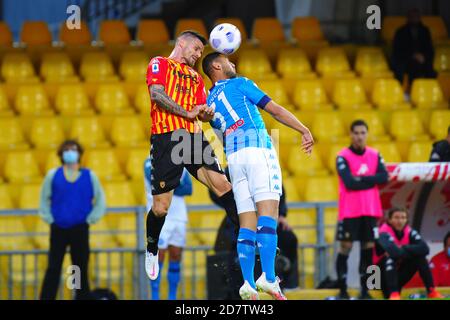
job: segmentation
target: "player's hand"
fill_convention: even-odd
[[[292,230],[291,226],[288,224],[287,219],[283,216],[279,216],[278,221],[279,224],[283,231],[288,231]]]
[[[215,111],[214,108],[210,107],[209,107],[206,105],[205,104],[206,108],[202,111],[200,112],[198,117],[201,121],[206,122],[208,122],[213,119]]]
[[[195,105],[192,110],[188,111],[187,114],[187,119],[191,120],[195,120],[199,114],[200,112],[204,111],[205,107],[207,107],[207,106],[203,104],[204,105]]]
[[[302,139],[301,148],[306,154],[310,155],[312,151],[312,148],[314,144],[314,140],[310,131],[309,130],[305,132],[304,132],[302,136]]]

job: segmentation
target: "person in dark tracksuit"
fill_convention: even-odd
[[[104,215],[106,207],[104,193],[97,177],[91,170],[80,167],[80,160],[83,150],[80,144],[73,140],[64,141],[57,152],[63,165],[48,172],[42,185],[40,204],[40,214],[43,220],[50,224],[50,248],[48,256],[48,265],[43,282],[40,296],[40,300],[55,300],[58,289],[61,273],[61,269],[67,247],[70,247],[70,252],[73,265],[78,266],[80,271],[80,288],[75,288],[75,300],[90,299],[90,293],[88,277],[89,243],[89,225],[95,223]]]
[[[450,162],[450,125],[447,130],[447,135],[446,139],[441,140],[434,143],[433,146],[429,161],[432,162]]]

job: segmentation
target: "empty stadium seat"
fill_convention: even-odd
[[[11,31],[8,25],[3,21],[1,21],[0,24],[0,46],[7,47],[11,46],[13,41],[13,39]]]
[[[130,152],[127,159],[126,164],[125,170],[128,176],[132,179],[142,179],[144,174],[144,162],[149,156],[149,147],[139,148],[140,149],[133,148]],[[143,183],[142,186],[143,188]]]
[[[432,144],[430,140],[425,142],[415,142],[411,144],[408,152],[407,161],[410,162],[428,162],[430,157],[432,148]]]
[[[59,157],[56,152],[53,152],[49,153],[45,162],[45,172],[47,172],[52,169],[56,168],[62,165],[61,163],[61,159]]]
[[[328,170],[324,166],[317,151],[315,149],[310,156],[306,155],[300,148],[300,145],[291,147],[289,155],[288,163],[288,167],[291,173],[295,176],[321,176],[328,175]]]
[[[167,27],[163,19],[146,19],[144,20],[140,20],[138,25],[137,36],[137,40],[142,41],[144,45],[163,44],[167,43],[170,39],[169,32]]]
[[[429,30],[433,41],[436,42],[448,39],[448,33],[446,25],[442,17],[440,16],[424,16],[420,18],[422,22]]]
[[[68,84],[60,86],[57,92],[55,102],[55,107],[61,114],[66,115],[87,115],[95,113],[90,107],[89,99],[85,91],[83,86],[78,84]]]
[[[444,109],[448,108],[448,102],[444,101],[442,91],[437,80],[435,79],[415,79],[413,82],[411,92],[411,99],[418,109]]]
[[[14,207],[11,197],[8,187],[8,185],[4,184],[0,184],[0,210],[4,210],[13,209]]]
[[[284,33],[283,28],[280,21],[276,18],[255,18],[253,25],[252,34],[252,38],[257,40],[262,43],[266,43],[281,42],[285,41],[285,37]]]
[[[292,37],[300,42],[317,41],[321,41],[325,40],[323,33],[321,29],[319,20],[315,17],[309,16],[311,17],[297,17],[293,20],[291,29]]]
[[[42,187],[41,183],[36,183],[32,184],[26,184],[21,187],[19,200],[18,204],[20,209],[38,209],[40,205],[40,197],[41,187]],[[40,218],[36,216],[32,217],[28,216],[25,216],[28,221],[27,222],[34,220],[34,224],[37,222],[35,218]],[[31,230],[29,225],[25,224],[26,228],[32,232],[36,225],[31,226]]]
[[[44,149],[57,148],[64,139],[64,133],[60,122],[58,118],[54,117],[49,117],[45,118],[35,118],[32,124],[30,136],[30,139],[35,148],[42,148]]]
[[[71,128],[70,138],[76,139],[85,147],[97,147],[108,146],[109,144],[105,139],[104,133],[99,121],[96,117],[77,117],[74,121]]]
[[[132,114],[133,110],[130,106],[129,102],[128,97],[123,87],[119,84],[104,84],[100,85],[96,94],[95,101],[96,108],[103,114]]]
[[[397,163],[401,162],[401,159],[400,154],[396,145],[394,142],[377,142],[372,144],[372,147],[379,151],[380,155],[382,156],[385,162],[393,163]]]
[[[344,137],[346,131],[344,129],[342,121],[337,117],[335,112],[318,112],[315,116],[313,121],[312,130],[310,130],[314,133],[314,137],[320,142],[337,141]]]
[[[86,81],[116,80],[117,78],[114,74],[114,69],[111,61],[109,57],[106,53],[102,52],[88,52],[83,55],[80,69],[80,73]]]
[[[303,181],[295,177],[288,177],[283,179],[283,185],[285,193],[286,201],[291,202],[297,202],[302,200],[302,192],[300,192],[301,185],[303,184]]]
[[[99,39],[106,45],[129,44],[131,37],[127,27],[123,20],[104,20],[100,22],[99,35]]]
[[[32,151],[12,151],[7,154],[4,167],[4,176],[10,183],[29,182],[38,182],[41,178],[41,174],[38,167],[37,162],[33,155]]]
[[[237,66],[238,72],[249,78],[254,79],[275,79],[277,75],[273,72],[268,58],[264,52],[258,49],[250,49],[244,51],[240,53],[238,62]]]
[[[425,138],[428,136],[424,133],[424,129],[419,115],[416,111],[396,111],[391,114],[390,132],[397,140],[404,141],[409,141],[421,139]]]
[[[363,47],[358,50],[356,55],[355,70],[362,76],[366,76],[378,72],[383,72],[389,70],[389,68],[383,52],[381,48],[375,47]]]
[[[52,37],[46,22],[42,21],[25,21],[22,26],[22,29],[20,37],[22,42],[26,43],[29,46],[50,46],[52,41]]]
[[[410,104],[404,101],[404,93],[400,83],[395,79],[379,79],[375,81],[372,93],[372,102],[376,105],[378,109],[383,110],[398,110],[409,109],[411,108]]]
[[[3,56],[2,62],[2,70],[1,68],[2,77],[8,82],[28,82],[33,81],[37,82],[37,78],[32,64],[30,58],[26,54],[22,53],[8,53]]]
[[[40,85],[23,85],[18,88],[15,100],[15,107],[18,112],[23,115],[46,115],[54,113],[50,108],[50,104],[45,89]]]
[[[144,131],[141,124],[140,119],[136,116],[128,116],[124,117],[115,117],[112,124],[111,131],[111,139],[114,144],[121,147],[126,146],[131,146],[135,147],[142,146],[147,146],[148,142],[146,141]]]
[[[10,107],[9,103],[8,98],[5,91],[1,86],[0,89],[0,117],[8,116],[12,116],[13,115],[13,111]]]
[[[108,207],[120,207],[135,206],[137,203],[130,185],[128,182],[108,182],[104,184],[104,189],[106,202]]]
[[[143,84],[140,84],[135,95],[134,104],[139,112],[143,114],[148,114],[149,116],[150,110],[150,96],[149,94],[147,85]]]
[[[68,55],[61,52],[55,53],[45,53],[42,58],[40,73],[44,80],[49,81],[58,82],[67,81],[67,80],[71,81],[78,80],[78,78],[75,73],[72,63]]]
[[[350,72],[350,66],[345,53],[342,48],[327,48],[320,50],[317,58],[316,67],[316,71],[323,76],[328,76],[334,74],[340,74]]]
[[[106,181],[122,181],[126,179],[122,172],[115,154],[112,149],[107,149],[105,150],[89,150],[84,157],[83,161],[86,166],[95,172],[100,179]]]
[[[7,149],[26,148],[28,145],[23,134],[19,121],[15,118],[0,118],[0,149]]]
[[[358,79],[344,79],[340,80],[337,80],[333,91],[333,100],[340,110],[364,110],[371,109],[371,105],[367,101],[366,95],[361,83]]]
[[[283,87],[283,85],[281,81],[277,80],[264,80],[257,83],[260,89],[264,92],[272,99],[277,103],[289,109],[292,109],[287,105],[290,105],[287,95]]]
[[[121,59],[119,70],[120,75],[127,81],[145,81],[146,77],[146,72],[150,59],[146,53],[141,51],[134,51],[130,52],[125,52]]]
[[[219,18],[215,20],[214,26],[224,23],[229,23],[235,25],[239,30],[241,34],[242,43],[243,42],[244,42],[248,39],[248,35],[246,31],[245,27],[241,19],[239,18]]]
[[[280,51],[277,61],[277,65],[276,69],[279,74],[283,77],[288,78],[312,78],[316,77],[315,73],[311,71],[311,67],[307,57],[303,50],[295,48],[297,49],[284,49]]]
[[[396,32],[398,28],[406,24],[406,17],[404,16],[385,16],[383,19],[381,31],[381,36],[384,41],[389,44],[393,41]]]
[[[434,138],[437,139],[441,139],[447,136],[448,127],[450,126],[450,110],[437,110],[432,112],[429,127],[429,131]]]
[[[208,37],[208,33],[204,23],[203,20],[199,19],[191,19],[185,18],[187,19],[178,19],[175,28],[174,39],[176,39],[183,31],[190,30],[194,30],[207,39]]]
[[[300,110],[305,111],[326,111],[332,109],[332,105],[328,101],[326,93],[320,80],[301,80],[296,83],[294,94],[294,103]]]
[[[60,41],[69,46],[88,46],[91,44],[92,38],[88,25],[85,21],[80,21],[80,28],[70,29],[68,28],[66,23],[62,23],[60,29],[59,37]]]
[[[329,176],[327,177],[312,177],[308,179],[306,184],[304,198],[305,201],[315,202],[318,201],[335,201],[338,199],[337,186],[338,183],[335,177]]]
[[[446,46],[442,46],[444,47],[437,47],[435,52],[433,65],[435,70],[438,72],[450,72],[450,47]]]
[[[326,150],[326,165],[329,170],[334,174],[336,174],[336,159],[338,154],[343,148],[348,147],[349,143],[345,143],[343,142],[341,143],[334,143],[330,145],[329,146]]]

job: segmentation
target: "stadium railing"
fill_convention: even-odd
[[[89,276],[91,288],[108,288],[113,290],[120,299],[150,299],[150,283],[145,272],[144,264],[145,248],[145,206],[135,207],[107,208],[107,215],[111,218],[113,214],[135,214],[135,230],[122,229],[91,230],[90,237],[97,236],[104,234],[115,236],[126,233],[135,233],[136,239],[136,246],[126,247],[121,246],[104,248],[91,246],[89,265]],[[34,248],[7,250],[0,248],[0,300],[7,299],[38,299],[47,264],[48,249],[34,249]],[[305,251],[314,249],[314,266],[312,284],[315,288],[331,272],[335,248],[332,243],[327,243],[325,237],[325,228],[335,228],[335,225],[325,225],[324,213],[326,208],[336,208],[337,202],[297,202],[288,204],[288,209],[315,209],[316,217],[315,224],[310,226],[291,225],[294,230],[315,229],[316,235],[316,243],[307,243],[299,241],[298,245],[299,261],[299,287],[304,289],[306,280],[305,267]],[[206,268],[199,268],[199,261],[206,261],[207,255],[215,253],[211,245],[198,245],[196,246],[187,246],[184,251],[183,270],[182,280],[180,284],[180,298],[185,299],[207,299]],[[72,273],[68,268],[71,255],[67,254],[62,268],[60,286],[57,298],[62,299],[71,299],[73,294],[69,284]],[[22,237],[28,241],[34,237],[44,237],[48,242],[49,232],[20,232],[4,230],[0,232],[0,244],[9,241],[17,241]],[[38,215],[38,210],[0,210],[0,217],[13,216],[19,219]],[[188,211],[199,211],[222,210],[214,205],[189,205]],[[188,232],[194,233],[217,232],[217,228],[188,228]],[[186,264],[186,259],[191,259],[190,263]],[[293,212],[288,215],[302,213]],[[190,275],[185,278],[184,273]]]

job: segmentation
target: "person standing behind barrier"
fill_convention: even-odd
[[[60,145],[58,153],[62,163],[60,167],[49,171],[46,176],[41,190],[40,207],[40,214],[43,220],[50,224],[50,248],[48,256],[48,265],[42,286],[40,300],[55,300],[60,281],[61,269],[67,247],[69,245],[72,263],[79,268],[80,280],[80,287],[75,289],[75,300],[90,299],[90,293],[88,275],[88,263],[90,250],[89,245],[89,225],[97,222],[104,214],[106,209],[104,192],[96,175],[90,169],[80,167],[80,160],[83,153],[83,148],[77,141],[67,140]]]
[[[381,156],[377,150],[366,146],[368,133],[368,125],[362,120],[356,120],[351,125],[351,134],[352,144],[339,152],[336,161],[337,170],[339,177],[339,199],[338,204],[339,210],[337,240],[341,242],[336,262],[336,270],[338,278],[339,292],[338,299],[349,299],[346,282],[348,269],[347,262],[354,241],[360,241],[361,246],[359,267],[361,290],[359,299],[371,299],[367,286],[367,267],[372,264],[372,252],[377,230],[377,220],[382,217],[382,208],[379,194],[378,185],[388,182],[388,174]]]
[[[167,278],[169,285],[169,291],[168,300],[176,300],[178,285],[180,281],[181,269],[181,262],[182,252],[186,243],[187,213],[187,208],[184,197],[192,194],[192,180],[187,170],[184,168],[180,181],[180,185],[175,189],[165,222],[160,234],[158,245],[159,254],[158,256],[160,269],[162,271],[166,252],[168,251],[169,257],[169,264]],[[151,191],[151,161],[149,157],[144,163],[144,178],[147,202],[147,211],[149,211],[153,203],[153,199]],[[160,300],[160,288],[161,272],[155,280],[150,280],[152,296],[152,300]]]

